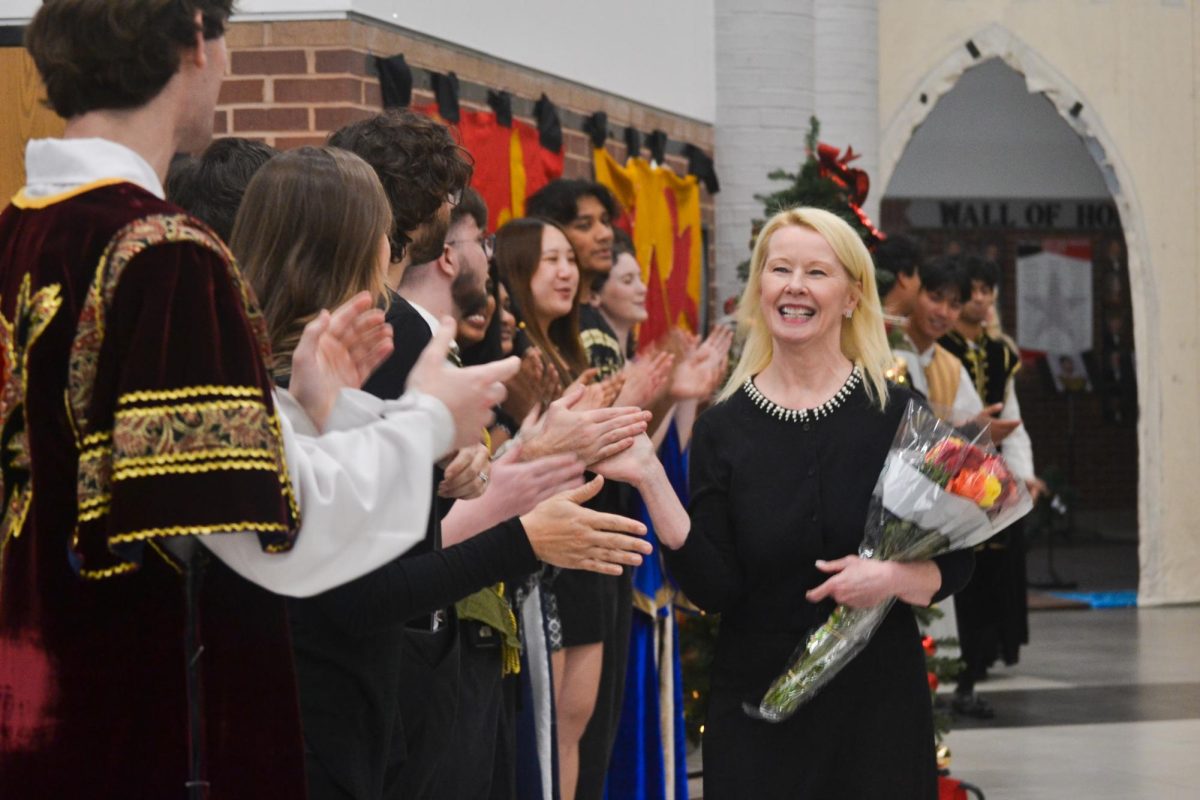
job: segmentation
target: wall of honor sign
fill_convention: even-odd
[[[1024,200],[1002,199],[922,199],[896,200],[903,204],[907,227],[918,229],[1010,229],[1052,231],[1078,230],[1118,231],[1122,225],[1115,204],[1107,200]]]

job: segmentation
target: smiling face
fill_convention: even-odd
[[[534,315],[544,329],[552,321],[570,313],[574,304],[579,284],[580,276],[573,247],[564,235],[555,227],[548,225],[543,228],[541,253],[538,265],[530,279],[530,290],[532,297]]]
[[[511,298],[505,284],[501,282],[498,288],[499,304],[497,312],[500,316],[499,330],[501,351],[504,356],[512,355],[517,323],[512,310]]]
[[[962,310],[962,304],[959,288],[951,281],[935,289],[922,288],[914,304],[909,320],[908,333],[919,351],[923,352],[953,328]]]
[[[616,260],[609,275],[598,296],[598,302],[605,315],[620,322],[632,325],[644,321],[648,315],[646,308],[647,288],[641,277],[641,269],[634,256],[628,253],[622,253]]]
[[[585,195],[578,198],[575,217],[565,228],[579,259],[579,268],[585,272],[606,273],[610,271],[613,265],[612,247],[613,241],[613,231],[611,219],[603,204],[596,197]]]
[[[840,349],[841,329],[845,312],[856,307],[856,297],[850,276],[828,243],[817,231],[804,226],[788,225],[777,230],[770,238],[760,279],[760,308],[766,327],[776,347],[788,345],[815,345]]]

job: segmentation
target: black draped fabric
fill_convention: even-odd
[[[535,104],[534,109],[534,114],[541,146],[554,153],[561,153],[563,144],[563,137],[562,128],[557,108],[544,92]]]
[[[402,53],[388,58],[376,58],[376,65],[379,76],[383,108],[407,108],[411,103],[413,84],[413,75]]]
[[[691,531],[683,549],[664,551],[669,570],[693,603],[722,615],[711,679],[711,696],[704,741],[704,797],[709,798],[812,798],[851,797],[861,800],[931,800],[937,796],[932,715],[919,632],[910,607],[897,603],[867,647],[810,703],[781,725],[752,720],[740,708],[745,700],[756,704],[808,632],[825,621],[833,607],[832,600],[813,605],[804,593],[825,580],[813,562],[855,553],[861,541],[871,493],[911,392],[892,386],[886,411],[880,411],[860,384],[841,407],[816,422],[782,421],[756,405],[743,390],[702,414],[695,425],[691,456]],[[962,551],[936,559],[943,576],[939,597],[958,589],[970,576],[972,553]]]
[[[589,135],[593,148],[599,148],[603,147],[608,136],[608,120],[606,112],[598,111],[588,117],[584,122],[582,127],[583,131]]]

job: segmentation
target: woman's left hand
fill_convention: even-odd
[[[438,495],[444,498],[471,499],[483,495],[486,490],[490,471],[490,452],[484,444],[461,448],[444,468],[444,477],[438,488]]]
[[[894,563],[862,558],[856,555],[852,555],[830,561],[817,560],[816,565],[819,570],[832,576],[805,594],[809,602],[816,603],[831,597],[839,604],[855,608],[870,608],[878,605],[896,594],[895,588]]]

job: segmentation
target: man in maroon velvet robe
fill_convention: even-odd
[[[262,587],[313,594],[385,563],[422,537],[424,525],[370,532],[368,512],[423,520],[428,513],[429,465],[454,445],[455,414],[432,388],[375,414],[368,433],[302,441],[275,406],[263,320],[225,245],[207,228],[162,199],[161,179],[175,150],[196,151],[207,142],[226,57],[223,32],[231,0],[49,0],[36,15],[26,37],[55,110],[68,119],[66,138],[29,143],[26,185],[0,217],[0,628],[0,791],[4,796],[181,797],[190,775],[201,781],[186,792],[196,797],[303,797],[302,746],[283,600]],[[478,415],[457,418],[460,428],[477,430],[497,396],[499,376],[482,378]],[[208,563],[191,603],[185,602],[184,570],[199,559]],[[189,682],[184,643],[188,609],[197,614],[190,637],[197,669]],[[299,500],[304,500],[306,533],[316,518],[327,528],[297,537]],[[339,490],[359,501],[352,514],[331,505]],[[337,574],[330,567],[345,551],[355,563]],[[350,441],[353,453],[321,451]]]

